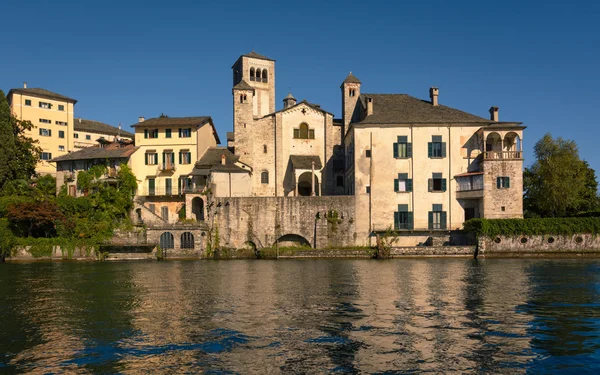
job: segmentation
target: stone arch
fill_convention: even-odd
[[[142,222],[143,220],[142,213],[142,209],[140,208],[138,208],[135,210],[136,214],[136,218],[138,222]]]
[[[501,152],[503,147],[502,142],[502,138],[500,134],[496,132],[492,132],[487,135],[486,140],[486,152]]]
[[[269,175],[268,171],[262,171],[261,174],[261,183],[264,184],[268,184],[269,182]]]
[[[172,233],[168,232],[163,232],[160,236],[160,242],[159,242],[161,249],[174,249],[174,238]]]
[[[180,248],[183,249],[194,249],[195,245],[194,244],[194,235],[190,232],[184,232],[181,234],[180,243]]]
[[[276,244],[280,246],[286,246],[307,247],[311,247],[311,245],[309,241],[304,237],[300,235],[294,234],[287,234],[278,238],[274,245]]]
[[[250,81],[255,81],[255,70],[254,68],[250,68]]]
[[[204,221],[204,202],[202,198],[198,197],[194,197],[192,200],[192,215],[194,215],[194,219],[197,221]]]
[[[515,151],[519,152],[522,151],[522,147],[521,140],[518,134],[514,132],[508,132],[504,137],[503,146],[504,144],[504,150],[509,151]]]
[[[261,82],[261,69],[256,69],[256,80],[257,82]]]
[[[267,69],[263,69],[262,72],[262,82],[268,82],[268,73]]]
[[[303,172],[298,178],[298,196],[310,196],[312,192],[312,172]],[[319,195],[319,181],[317,176],[315,174],[314,178],[315,184],[314,191],[315,195]]]

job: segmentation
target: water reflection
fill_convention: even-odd
[[[580,373],[598,371],[600,316],[598,300],[600,263],[593,260],[519,260],[418,259],[376,262],[335,260],[132,263],[46,263],[8,264],[0,266],[0,320],[5,323],[0,333],[0,372],[61,373],[170,373],[175,372],[250,373],[454,373],[550,373],[570,370]]]

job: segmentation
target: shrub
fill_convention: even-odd
[[[499,235],[510,236],[545,235],[568,235],[589,233],[590,234],[596,234],[600,233],[600,217],[583,217],[579,218],[541,218],[519,219],[471,219],[464,223],[464,227],[465,231],[474,233],[479,237],[484,237],[493,238]]]

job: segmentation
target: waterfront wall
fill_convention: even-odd
[[[499,236],[492,238],[483,237],[478,239],[478,256],[517,256],[540,255],[554,255],[585,254],[600,253],[600,236],[589,234],[576,234],[574,235],[548,235],[526,236]]]

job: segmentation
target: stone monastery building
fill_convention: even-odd
[[[283,109],[276,110],[275,61],[253,51],[240,57],[233,66],[233,132],[227,133],[227,147],[222,147],[211,117],[205,116],[179,118],[165,117],[139,120],[134,126],[136,145],[99,146],[95,152],[81,150],[55,159],[59,173],[58,181],[70,184],[68,191],[75,191],[77,168],[85,169],[102,159],[109,160],[113,169],[118,161],[130,164],[138,180],[136,215],[138,221],[159,228],[175,225],[183,219],[191,219],[198,223],[217,223],[226,246],[241,247],[248,243],[258,247],[265,247],[293,235],[314,247],[336,245],[363,245],[372,243],[374,234],[392,228],[404,233],[403,245],[415,245],[432,233],[460,229],[464,221],[473,218],[522,218],[522,143],[524,126],[517,122],[501,122],[498,107],[490,107],[490,117],[485,118],[439,104],[439,89],[431,86],[427,100],[404,94],[364,94],[362,82],[350,73],[341,83],[341,118],[309,101],[298,101],[289,93],[283,100]],[[318,219],[333,212],[344,222],[343,238],[335,234],[338,217],[326,222]],[[160,242],[162,249],[177,247],[170,232],[162,232]]]

